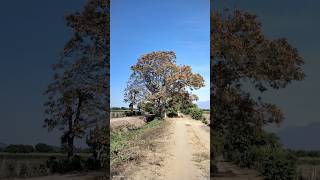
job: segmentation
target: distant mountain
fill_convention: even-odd
[[[197,102],[197,105],[202,109],[210,109],[210,101],[201,101]]]
[[[276,133],[279,136],[282,143],[285,147],[293,149],[315,150],[320,150],[320,138],[319,140],[320,134],[320,123],[315,123],[305,126],[290,126]]]

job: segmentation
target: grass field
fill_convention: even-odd
[[[58,158],[59,159],[66,158],[66,154],[56,153],[0,153],[0,179],[4,178],[13,177],[27,177],[42,176],[47,175],[49,174],[49,170],[47,168],[46,163],[48,159],[52,156],[54,156]],[[87,153],[79,153],[76,155],[78,155],[82,157],[88,157],[91,155]]]
[[[314,180],[320,179],[320,158],[318,157],[300,157],[298,161],[298,173],[297,171],[298,176],[297,179]]]
[[[125,110],[111,110],[110,115],[111,118],[118,118],[125,117],[126,116],[125,112],[127,111]]]

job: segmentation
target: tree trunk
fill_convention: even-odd
[[[73,147],[74,141],[74,137],[72,134],[68,139],[68,159],[70,159],[74,154],[74,145]]]
[[[68,110],[68,114],[69,112],[68,117],[69,115],[68,119],[68,123],[69,133],[68,131],[66,139],[67,143],[67,156],[69,160],[73,155],[73,143],[74,139],[73,130],[73,124],[72,113],[72,109],[69,105]]]
[[[130,103],[129,108],[132,113],[133,111],[133,103]]]

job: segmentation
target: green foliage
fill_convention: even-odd
[[[256,150],[252,152],[255,156],[257,159],[256,164],[257,168],[261,174],[262,175],[268,180],[280,180],[293,179],[296,175],[297,170],[296,169],[296,160],[297,160],[293,154],[280,148],[263,147],[263,148],[256,149]]]
[[[138,116],[142,115],[142,113],[138,111],[125,111],[125,115],[128,116]]]
[[[8,146],[4,149],[4,152],[13,153],[29,153],[34,152],[34,150],[33,146],[29,145],[21,145],[23,144],[15,145],[12,144]]]
[[[60,173],[62,174],[74,171],[93,170],[97,170],[102,168],[101,165],[100,161],[95,160],[93,157],[90,157],[86,159],[84,159],[77,155],[76,155],[68,159],[64,159],[66,158],[60,159],[58,159],[54,156],[50,157],[48,161],[47,159],[46,167],[50,170],[51,173]]]
[[[141,104],[141,109],[145,112],[151,114],[155,114],[155,111],[154,104],[150,102],[144,102],[142,103]]]
[[[189,104],[184,104],[181,108],[181,112],[184,114],[190,115],[193,119],[199,120],[203,120],[204,116],[203,115],[203,110],[199,108],[196,104],[191,103]]]
[[[37,152],[47,153],[49,152],[53,153],[54,152],[54,148],[53,147],[43,143],[38,143],[37,145],[36,143],[35,150]]]
[[[190,114],[193,119],[200,120],[203,118],[203,111],[201,109],[197,108],[193,108],[190,110]]]
[[[197,105],[192,103],[185,103],[187,104],[182,104],[181,108],[180,109],[183,114],[185,114],[190,115],[192,111],[192,109],[197,108]]]
[[[128,110],[128,108],[124,107],[111,107],[111,110],[123,110],[121,111],[125,110]]]
[[[171,118],[179,116],[178,115],[178,109],[176,108],[171,107],[167,109],[167,116]]]

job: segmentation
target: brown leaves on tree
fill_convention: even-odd
[[[198,89],[204,86],[204,81],[201,75],[193,73],[190,66],[178,66],[176,63],[176,54],[172,51],[159,51],[153,52],[144,55],[139,58],[137,63],[133,66],[131,68],[133,72],[130,78],[135,79],[135,87],[142,87],[143,91],[138,90],[143,93],[144,97],[143,100],[154,102],[155,109],[157,109],[159,115],[163,116],[165,112],[166,107],[173,98],[174,96],[178,96],[179,94],[186,93],[188,89]],[[128,87],[132,86],[132,83],[129,83]],[[127,88],[126,94],[129,93]]]
[[[109,105],[109,88],[108,84],[109,72],[109,46],[108,42],[109,36],[107,27],[109,27],[109,0],[88,0],[83,11],[74,13],[66,17],[67,25],[72,28],[73,34],[69,41],[65,46],[59,62],[53,66],[54,74],[54,81],[48,87],[44,94],[49,98],[44,105],[46,114],[45,125],[49,130],[58,128],[64,131],[63,139],[63,143],[68,143],[68,157],[73,156],[73,144],[74,138],[82,138],[85,134],[87,128],[101,124],[106,125],[106,120],[109,119],[108,109]]]
[[[231,11],[226,10],[221,13],[215,11],[211,15],[211,86],[211,90],[212,126],[214,132],[220,136],[231,138],[229,142],[236,142],[244,138],[248,144],[253,143],[256,135],[263,132],[263,126],[273,123],[280,124],[284,118],[282,111],[276,105],[268,103],[264,103],[261,98],[255,100],[244,86],[251,85],[257,91],[262,93],[270,88],[275,89],[284,88],[293,81],[303,80],[305,75],[301,67],[304,63],[303,59],[299,54],[296,48],[290,45],[288,41],[284,38],[274,39],[269,39],[263,35],[262,26],[256,15],[238,10]],[[240,146],[237,148],[245,148]]]

